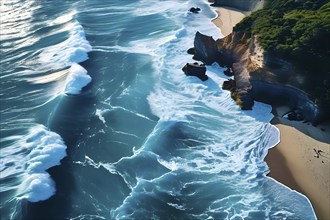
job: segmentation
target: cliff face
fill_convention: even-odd
[[[223,66],[232,67],[234,73],[235,87],[232,91],[232,96],[239,105],[244,109],[250,109],[253,104],[253,100],[262,102],[273,105],[284,105],[288,106],[293,110],[297,111],[307,120],[317,124],[323,117],[322,111],[309,98],[305,93],[291,86],[285,85],[291,82],[297,82],[297,72],[291,63],[281,59],[273,57],[262,49],[255,36],[251,37],[243,32],[234,32],[223,39],[216,40],[220,57],[219,63]]]
[[[217,60],[218,55],[217,46],[216,42],[212,37],[204,35],[199,32],[196,32],[195,36],[194,45],[194,59],[197,60],[203,61],[205,64],[210,65]]]
[[[261,8],[263,4],[263,0],[224,0],[214,0],[214,6],[218,6],[229,7],[244,11],[253,11],[257,10]]]
[[[250,72],[253,72],[260,68],[260,63],[256,62],[250,52],[251,50],[255,50],[256,46],[254,40],[249,38],[246,34],[233,32],[233,33],[224,38],[217,41],[219,53],[220,60],[219,61],[220,65],[224,66],[231,67],[234,73],[235,88],[232,92],[232,96],[235,101],[240,105],[242,109],[247,110],[252,108],[253,104],[253,99],[250,92],[252,88],[250,81]]]

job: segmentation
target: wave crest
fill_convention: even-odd
[[[47,169],[57,165],[60,165],[60,161],[66,156],[66,148],[67,148],[62,139],[57,133],[50,131],[45,127],[41,125],[36,126],[31,128],[27,136],[22,139],[21,145],[25,150],[29,152],[24,159],[24,163],[25,171],[22,177],[23,181],[20,185],[18,190],[19,194],[19,199],[26,199],[31,202],[36,202],[48,199],[50,197],[56,192],[55,184],[48,173],[47,174]]]

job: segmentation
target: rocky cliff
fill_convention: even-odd
[[[216,41],[210,36],[208,36],[204,35],[197,31],[195,35],[194,46],[194,53],[193,51],[194,57],[192,57],[196,60],[202,61],[204,63],[208,65],[210,65],[218,59],[218,51]]]
[[[253,101],[259,101],[273,105],[285,105],[298,112],[304,119],[314,123],[320,122],[324,115],[317,105],[303,92],[291,86],[287,86],[288,83],[292,85],[298,82],[299,74],[296,73],[297,71],[291,63],[281,59],[273,57],[262,49],[255,36],[250,36],[242,32],[234,32],[222,39],[217,40],[219,56],[218,62],[223,66],[232,67],[234,74],[235,88],[231,89],[234,100],[240,105],[242,109],[251,109],[253,105]]]

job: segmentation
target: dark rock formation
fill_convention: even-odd
[[[195,49],[193,48],[189,48],[187,51],[188,54],[194,55],[195,53]]]
[[[188,10],[193,13],[198,13],[201,9],[197,7],[195,8],[196,7],[192,7]]]
[[[240,106],[242,110],[252,110],[252,108],[254,104],[254,100],[249,91],[248,92],[242,91],[239,91],[232,93],[234,96],[237,94],[238,99],[235,99],[236,103]]]
[[[304,119],[302,115],[301,115],[299,111],[298,111],[292,110],[294,111],[291,111],[283,115],[282,117],[286,118],[291,121],[303,121]]]
[[[235,81],[231,79],[230,79],[226,81],[225,80],[222,86],[222,89],[227,90],[232,92],[235,91],[236,87]]]
[[[231,92],[231,96],[234,101],[240,106],[242,110],[251,110],[254,104],[254,100],[250,93],[243,90],[238,90],[236,84],[235,80],[230,79],[226,81],[225,80],[222,86],[222,89],[227,90],[228,90]]]
[[[231,68],[227,68],[224,72],[225,75],[228,76],[234,76],[234,73]]]
[[[194,51],[195,53],[193,59],[201,61],[208,65],[210,65],[214,62],[217,61],[218,56],[218,52],[217,45],[215,41],[212,37],[204,35],[199,32],[196,32],[196,33],[194,41]]]
[[[190,64],[192,63],[187,63],[182,69],[184,73],[188,76],[195,76],[202,80],[202,81],[206,81],[208,78],[209,77],[205,74],[206,70],[206,67],[203,65],[199,65],[198,63]]]

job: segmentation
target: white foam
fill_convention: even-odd
[[[181,38],[187,36],[188,33],[186,29],[184,28],[182,28],[178,30],[175,35],[177,39],[178,38]]]
[[[44,48],[42,52],[39,55],[39,61],[43,64],[39,67],[46,68],[55,69],[59,69],[69,67],[69,73],[66,82],[64,93],[69,94],[79,94],[82,88],[86,86],[91,81],[91,77],[87,75],[87,71],[81,66],[77,64],[84,61],[88,60],[88,54],[92,49],[92,47],[86,38],[85,33],[83,28],[78,21],[74,20],[75,11],[63,15],[54,21],[51,25],[63,23],[67,23],[61,31],[68,31],[68,38],[60,43]]]
[[[186,10],[187,6],[187,3],[185,2],[178,4],[177,1],[158,1],[157,4],[150,4],[150,1],[146,0],[142,0],[140,1],[139,2],[139,7],[136,7],[134,11],[134,15],[139,16],[144,16],[161,13],[166,14],[166,12],[170,12],[173,13],[173,11],[177,11],[179,13]]]
[[[110,110],[106,110],[96,109],[95,115],[98,116],[98,117],[103,123],[104,124],[106,125],[106,121],[103,115],[104,113],[109,111]]]
[[[91,78],[87,73],[87,70],[83,68],[83,67],[76,63],[73,63],[69,70],[69,74],[67,78],[66,83],[65,93],[68,94],[79,94],[81,91],[81,89],[90,83],[92,79]]]
[[[35,202],[45,200],[47,199],[55,193],[55,184],[46,170],[54,166],[59,165],[61,160],[66,156],[66,146],[60,136],[54,132],[50,131],[45,127],[41,125],[34,126],[36,127],[31,128],[29,134],[23,138],[20,144],[28,153],[22,162],[24,164],[25,170],[22,176],[23,180],[19,187],[18,192],[18,199],[26,199],[31,202]]]
[[[48,173],[38,173],[34,174],[28,174],[24,176],[23,175],[24,180],[20,186],[21,194],[23,194],[24,195],[17,197],[20,199],[26,199],[31,202],[36,202],[46,200],[55,194],[56,190],[54,181],[53,181]]]
[[[60,43],[46,48],[39,56],[39,60],[46,65],[50,66],[54,68],[61,68],[71,66],[72,63],[77,63],[82,62],[88,59],[88,54],[86,54],[92,50],[92,48],[90,44],[85,37],[85,33],[82,26],[76,21],[69,24],[68,23],[66,28],[69,29],[69,37],[64,41]]]

